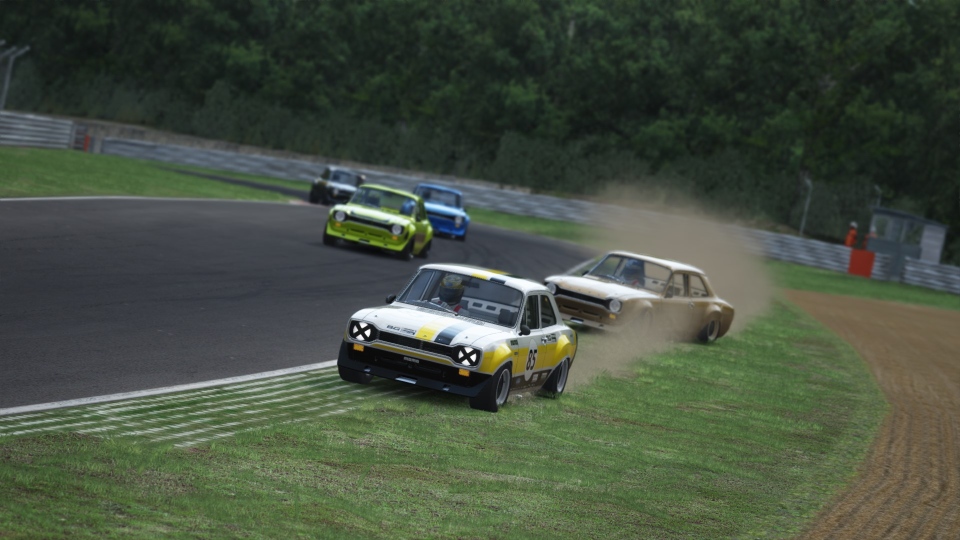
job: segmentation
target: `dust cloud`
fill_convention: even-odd
[[[739,234],[736,228],[708,215],[691,203],[671,204],[669,208],[652,207],[642,191],[623,187],[608,188],[602,199],[616,201],[617,205],[606,206],[596,220],[604,226],[598,227],[591,246],[599,253],[617,249],[677,261],[698,267],[705,272],[716,294],[732,304],[735,309],[734,322],[727,336],[742,330],[753,319],[767,309],[773,296],[773,286],[760,257],[752,254],[747,245],[747,239]],[[604,372],[614,375],[625,375],[631,371],[629,366],[638,358],[672,347],[669,329],[659,328],[640,334],[639,328],[626,328],[619,332],[581,331],[589,346],[579,349],[575,367],[571,369],[569,382],[572,387],[588,382]]]

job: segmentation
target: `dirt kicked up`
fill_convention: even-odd
[[[799,538],[822,539],[845,538],[880,539],[960,539],[960,312],[809,292],[787,291],[787,297],[852,345],[868,365],[891,407],[867,459],[861,466],[853,483],[822,512],[812,526]]]

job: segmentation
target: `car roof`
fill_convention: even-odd
[[[427,183],[420,183],[415,187],[423,187],[440,191],[444,191],[454,193],[460,195],[463,193],[459,190],[445,186],[435,184]]]
[[[696,272],[694,273],[704,274],[704,272],[700,269],[691,265],[672,260],[653,257],[626,251],[616,250],[608,252],[604,257],[608,255],[619,255],[652,262],[668,268],[673,271]]]
[[[509,274],[496,270],[468,265],[444,263],[431,263],[420,267],[421,270],[426,269],[433,269],[473,276],[481,279],[500,282],[512,288],[517,289],[525,293],[549,291],[543,284],[542,284],[523,277]]]
[[[370,188],[393,193],[405,196],[416,199],[420,199],[421,197],[411,192],[387,186],[376,184],[365,183],[358,189]]]

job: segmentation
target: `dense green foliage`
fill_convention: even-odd
[[[148,0],[8,1],[0,3],[0,38],[33,49],[18,62],[10,98],[11,108],[113,119],[223,139],[361,161],[488,178],[547,191],[590,192],[603,180],[671,190],[740,214],[798,226],[806,192],[802,178],[808,174],[815,186],[806,233],[839,239],[849,218],[865,221],[880,189],[885,203],[951,224],[952,258],[960,258],[960,155],[957,151],[960,134],[960,3],[956,0],[861,0],[857,1],[655,0],[501,0],[489,2],[410,0]]]

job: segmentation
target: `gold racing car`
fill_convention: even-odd
[[[569,275],[556,275],[547,277],[544,283],[554,295],[564,319],[573,323],[599,329],[612,330],[630,327],[642,331],[654,328],[671,338],[711,342],[727,333],[733,320],[735,311],[730,303],[718,297],[704,272],[698,268],[678,262],[622,251],[612,251],[589,264],[579,266],[587,270]]]
[[[577,349],[576,332],[564,324],[552,294],[541,284],[518,277],[470,266],[447,264],[423,265],[399,294],[386,297],[387,305],[359,310],[349,319],[338,357],[339,374],[344,381],[366,384],[375,376],[468,397],[472,408],[496,412],[506,403],[512,391],[537,389],[556,397],[564,391]]]

